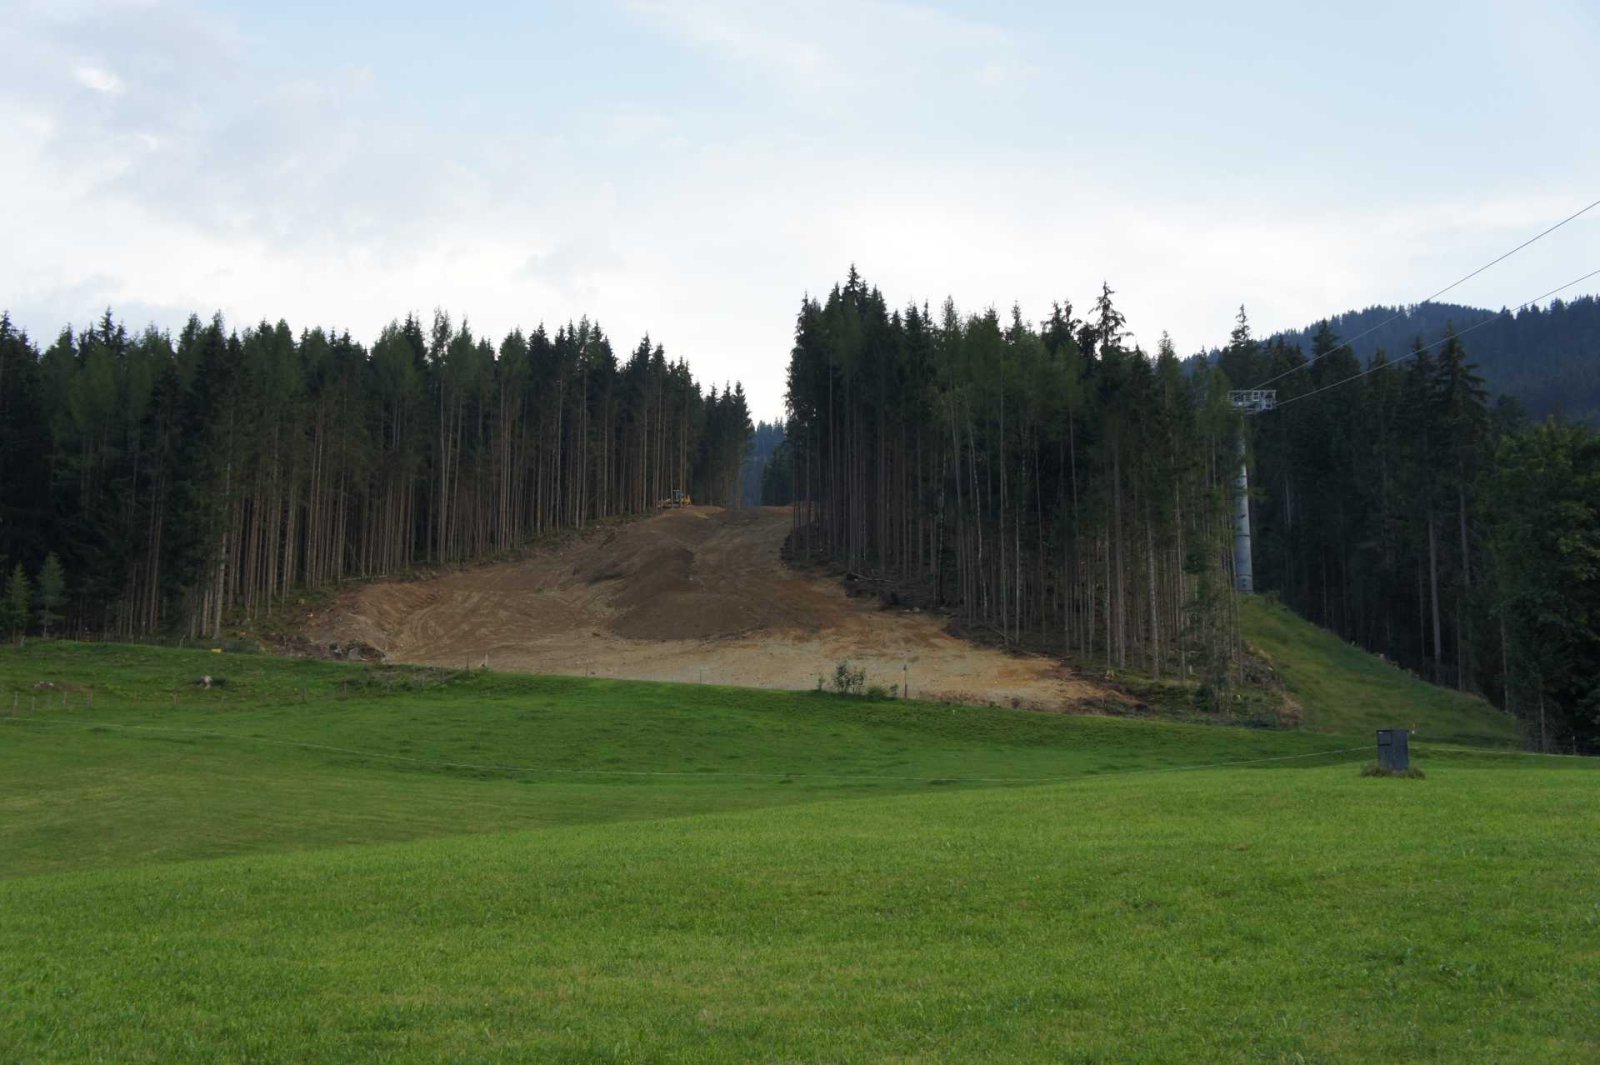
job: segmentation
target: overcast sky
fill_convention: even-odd
[[[1415,301],[1600,196],[1600,3],[1556,0],[1429,3],[889,3],[626,0],[614,3],[206,2],[0,2],[0,305],[39,339],[112,308],[136,327],[218,310],[239,327],[265,317],[345,328],[368,341],[388,319],[441,306],[484,333],[595,316],[623,351],[647,331],[707,381],[743,380],[756,416],[779,416],[794,315],[804,292],[824,293],[853,263],[896,304],[953,297],[965,311],[1019,303],[1036,320],[1055,298],[1085,306],[1107,278],[1142,344],[1169,330],[1183,353],[1223,341],[1240,302],[1263,333],[1358,305]],[[1448,297],[1485,306],[1516,305],[1600,265],[1600,208]]]

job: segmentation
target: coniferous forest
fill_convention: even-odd
[[[1496,311],[1456,304],[1432,303],[1402,308],[1378,306],[1333,316],[1327,323],[1336,334],[1349,339],[1354,353],[1365,364],[1379,349],[1394,355],[1409,349],[1412,340],[1419,335],[1432,339],[1442,336],[1447,325],[1471,335],[1465,339],[1490,393],[1517,399],[1535,419],[1557,413],[1565,419],[1600,426],[1600,297],[1584,296],[1569,300],[1555,299],[1548,305]],[[1319,325],[1270,337],[1309,351]]]
[[[1253,339],[1244,315],[1221,357],[1180,363],[1165,341],[1154,356],[1131,345],[1107,287],[1081,321],[1065,303],[1035,328],[1019,312],[962,316],[948,301],[937,315],[915,305],[898,310],[852,271],[846,284],[801,305],[789,374],[790,430],[764,480],[766,501],[796,500],[796,543],[1010,642],[1050,647],[1084,662],[1194,678],[1215,692],[1238,667],[1230,520],[1241,438],[1250,454],[1256,586],[1344,637],[1436,682],[1478,692],[1526,720],[1537,743],[1549,748],[1592,748],[1600,735],[1600,441],[1590,429],[1554,419],[1531,425],[1515,404],[1491,403],[1465,343],[1451,332],[1363,365],[1324,322],[1308,353],[1278,337],[1265,345]],[[1228,393],[1278,377],[1279,410],[1241,418]]]
[[[1231,380],[1277,389],[1278,410],[1250,417],[1257,588],[1274,591],[1301,614],[1437,683],[1478,692],[1528,721],[1531,734],[1546,747],[1593,746],[1600,738],[1600,440],[1591,427],[1553,417],[1530,423],[1517,401],[1491,399],[1465,339],[1447,321],[1439,336],[1415,336],[1401,353],[1379,350],[1364,364],[1324,321],[1312,335],[1309,352],[1278,337],[1262,345],[1253,339],[1241,310],[1238,326],[1216,365]]]
[[[965,317],[948,301],[935,316],[925,307],[896,308],[852,271],[847,284],[801,306],[789,374],[790,427],[781,455],[790,470],[768,476],[768,491],[796,499],[796,546],[893,584],[910,600],[955,610],[964,623],[1012,643],[1040,644],[1113,668],[1138,668],[1157,676],[1192,677],[1219,695],[1237,667],[1237,627],[1226,564],[1231,541],[1226,488],[1236,467],[1237,423],[1221,372],[1186,373],[1168,343],[1154,356],[1127,344],[1123,318],[1105,287],[1084,320],[1063,303],[1036,329],[1015,310],[1003,321],[994,311]]]
[[[701,502],[794,504],[796,553],[828,558],[907,601],[952,610],[963,626],[1012,645],[1048,648],[1095,667],[1198,681],[1203,698],[1222,698],[1244,668],[1232,569],[1232,516],[1241,441],[1250,459],[1256,586],[1349,640],[1433,681],[1477,692],[1524,719],[1542,746],[1590,748],[1600,742],[1600,438],[1559,416],[1531,423],[1516,402],[1492,401],[1470,346],[1451,326],[1364,361],[1324,321],[1303,345],[1281,335],[1257,342],[1242,312],[1229,346],[1211,358],[1181,361],[1165,339],[1153,355],[1134,345],[1108,286],[1081,317],[1062,302],[1043,321],[914,305],[896,309],[854,271],[824,299],[802,302],[788,374],[789,424],[755,433],[739,386],[705,389],[647,338],[620,361],[599,326],[587,321],[491,342],[445,316],[391,323],[368,349],[345,334],[266,323],[240,331],[193,317],[176,337],[152,328],[133,335],[111,316],[42,347],[0,318],[0,631],[113,636],[220,633],[230,617],[257,615],[299,589],[507,552],[545,532],[648,511],[680,487]],[[1227,393],[1266,382],[1278,392],[1278,410],[1241,418]]]
[[[784,427],[780,419],[770,423],[763,421],[757,422],[749,439],[741,472],[741,499],[744,506],[758,506],[764,503],[764,484],[773,459],[784,438]]]
[[[600,327],[586,320],[555,330],[513,331],[496,345],[438,312],[428,327],[414,317],[389,325],[368,349],[346,334],[314,329],[296,335],[282,322],[238,330],[192,317],[177,338],[153,328],[133,335],[109,313],[91,329],[64,332],[44,350],[0,316],[0,559],[9,578],[0,605],[0,629],[122,636],[163,632],[215,636],[234,613],[255,615],[300,588],[509,551],[541,533],[649,510],[677,488],[708,502],[738,504],[741,459],[752,427],[741,387],[703,390],[687,369],[646,338],[621,362]],[[61,591],[51,605],[38,592],[53,576]]]

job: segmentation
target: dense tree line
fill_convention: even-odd
[[[1432,303],[1404,308],[1378,306],[1334,316],[1326,323],[1334,333],[1352,339],[1354,355],[1365,364],[1379,349],[1392,354],[1405,352],[1415,336],[1440,337],[1448,324],[1463,332],[1489,393],[1516,398],[1535,419],[1557,414],[1571,421],[1600,425],[1600,298],[1586,296],[1568,301],[1554,300],[1549,305],[1497,311],[1460,305]],[[1309,350],[1320,326],[1278,334],[1286,346]]]
[[[800,306],[788,378],[789,431],[767,482],[768,498],[793,497],[796,549],[825,556],[914,600],[954,610],[966,624],[1009,642],[1044,646],[1113,668],[1200,678],[1211,692],[1227,682],[1236,659],[1237,633],[1230,587],[1227,488],[1236,465],[1238,424],[1222,375],[1204,367],[1188,375],[1166,341],[1154,356],[1128,343],[1123,318],[1105,287],[1084,321],[1065,303],[1036,328],[1017,311],[961,316],[949,301],[936,316],[915,304],[896,311],[852,270],[847,283]]]
[[[1434,681],[1482,693],[1528,721],[1534,738],[1546,746],[1591,746],[1600,740],[1600,569],[1600,445],[1591,429],[1557,420],[1530,426],[1514,401],[1494,403],[1462,337],[1447,322],[1437,337],[1418,337],[1393,361],[1382,349],[1364,364],[1326,321],[1312,333],[1309,352],[1281,337],[1255,342],[1241,310],[1239,324],[1217,364],[1230,379],[1250,386],[1277,376],[1278,410],[1250,418],[1254,469],[1257,587],[1275,592],[1302,614]]]
[[[646,339],[620,361],[599,325],[585,320],[555,330],[514,331],[495,344],[438,312],[427,325],[413,317],[387,326],[369,350],[345,334],[313,329],[295,335],[284,322],[231,331],[221,320],[192,318],[176,337],[153,328],[132,334],[109,313],[91,329],[64,332],[42,351],[5,316],[0,323],[0,569],[43,574],[47,549],[57,553],[68,584],[60,622],[75,631],[125,635],[165,630],[214,635],[233,612],[257,613],[298,588],[506,551],[545,531],[645,511],[680,487],[704,502],[735,503],[750,423],[741,387],[703,393],[686,366]]]

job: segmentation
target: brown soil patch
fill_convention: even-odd
[[[595,533],[518,562],[487,565],[417,581],[374,583],[342,594],[332,615],[313,619],[307,636],[321,643],[370,644],[390,661],[528,672],[810,690],[843,659],[866,670],[869,685],[910,684],[912,696],[1066,710],[1090,700],[1122,700],[1117,692],[1064,671],[1056,660],[975,645],[947,634],[941,617],[917,611],[880,609],[874,601],[849,597],[837,581],[792,570],[779,556],[791,520],[787,509],[685,508]]]

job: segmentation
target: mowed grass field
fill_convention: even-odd
[[[0,1061],[237,1062],[378,1061],[1594,1061],[1600,1054],[1600,781],[1585,761],[1423,744],[1424,781],[1360,778],[1371,737],[1251,730],[738,690],[374,668],[143,648],[58,644],[0,651]],[[207,692],[192,685],[203,671],[228,680]]]

